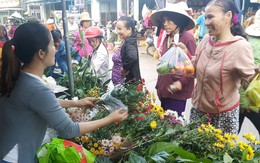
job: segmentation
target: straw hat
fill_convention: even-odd
[[[254,24],[251,25],[247,28],[246,28],[245,32],[249,35],[251,36],[260,37],[260,9],[256,12],[255,17]]]
[[[86,20],[87,21],[93,20],[90,18],[90,16],[88,12],[82,12],[80,16],[80,21]]]
[[[184,9],[180,8],[179,5],[177,5],[175,4],[157,11],[151,15],[151,20],[153,24],[157,26],[161,25],[163,20],[163,16],[165,15],[170,18],[172,18],[176,21],[181,21],[182,25],[183,23],[186,30],[194,29],[195,24],[193,20],[187,13]]]

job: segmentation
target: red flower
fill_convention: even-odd
[[[137,92],[142,91],[143,87],[143,85],[142,84],[138,84],[137,89],[136,87],[136,91],[139,91]]]
[[[135,118],[137,121],[144,120],[144,117],[140,116],[136,116]]]
[[[143,105],[140,101],[138,104],[139,107],[142,107]]]

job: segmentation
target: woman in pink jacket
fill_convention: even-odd
[[[239,102],[240,98],[238,90],[241,84],[241,79],[244,78],[251,79],[255,72],[255,68],[252,48],[246,39],[246,35],[238,20],[238,11],[233,1],[234,0],[211,0],[208,4],[205,10],[205,24],[208,30],[209,35],[205,35],[196,50],[196,56],[194,59],[194,64],[196,68],[196,73],[197,83],[192,95],[192,102],[193,108],[191,109],[190,122],[200,119],[205,113],[209,116],[210,123],[216,127],[222,129],[223,132],[237,134],[239,125]]]
[[[85,35],[86,30],[91,26],[91,23],[92,19],[90,17],[88,12],[82,12],[80,16],[80,26],[79,30],[76,31],[74,35],[74,39],[75,41],[74,46],[75,50],[79,52],[80,56],[83,57],[87,58],[88,56],[92,54],[93,49],[92,48],[89,44],[88,40],[84,37]],[[80,32],[84,32],[83,33],[81,36]]]

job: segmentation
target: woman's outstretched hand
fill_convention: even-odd
[[[114,122],[119,122],[125,120],[128,116],[128,110],[124,109],[118,109],[113,112],[111,113],[110,114],[108,117],[109,118]]]

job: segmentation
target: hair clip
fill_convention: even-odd
[[[238,14],[236,12],[233,17],[232,22],[233,24],[237,24],[238,22]]]

